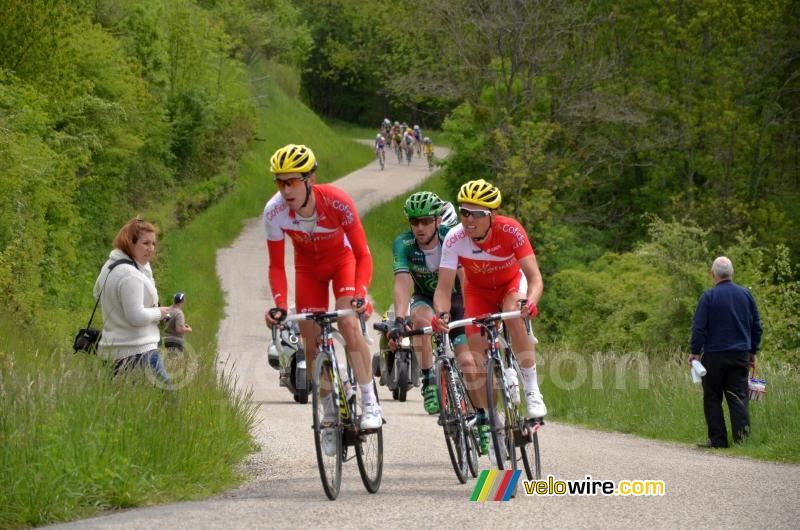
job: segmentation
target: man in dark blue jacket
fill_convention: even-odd
[[[748,404],[748,366],[754,364],[756,354],[759,348],[762,331],[759,315],[755,301],[749,290],[732,282],[733,274],[733,265],[728,257],[719,257],[712,263],[711,274],[716,286],[702,293],[693,319],[689,363],[699,358],[708,372],[703,378],[704,410],[708,431],[708,441],[698,446],[703,447],[728,447],[728,441],[722,406],[723,395],[727,402],[731,418],[733,438],[734,443],[742,441],[750,431]]]

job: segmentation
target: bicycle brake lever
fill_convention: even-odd
[[[358,317],[361,329],[362,335],[365,339],[368,345],[374,345],[375,341],[367,332],[366,326],[366,322],[363,313],[358,313]]]

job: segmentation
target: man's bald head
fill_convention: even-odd
[[[718,281],[731,280],[733,276],[734,269],[731,260],[723,255],[714,260],[711,271],[714,276]]]

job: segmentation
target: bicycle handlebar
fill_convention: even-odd
[[[448,325],[449,329],[453,329],[459,327],[471,325],[483,325],[501,320],[508,320],[522,317],[521,310],[514,310],[516,311],[503,312],[480,316],[449,322]],[[527,332],[534,344],[538,344],[538,340],[533,333],[531,324],[528,319],[523,319],[525,323]]]
[[[449,329],[452,329],[469,325],[484,324],[501,320],[507,320],[521,317],[521,311],[517,310],[516,311],[504,312],[480,316],[449,322],[448,325]]]
[[[276,325],[272,327],[272,336],[273,342],[280,351],[282,348],[277,336],[279,327],[285,323],[297,321],[308,320],[317,321],[352,316],[357,316],[360,322],[362,334],[369,345],[374,345],[374,339],[367,334],[364,313],[358,313],[352,309],[338,309],[330,312],[309,312],[290,314],[286,314],[284,318]]]
[[[429,326],[422,328],[405,331],[407,330],[400,331],[385,322],[373,323],[373,328],[384,333],[388,333],[394,331],[400,337],[408,337],[433,334],[433,328]]]

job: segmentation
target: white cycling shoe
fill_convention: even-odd
[[[526,417],[529,419],[544,417],[547,413],[547,409],[543,401],[543,397],[541,393],[537,391],[527,392],[525,396],[526,402]]]
[[[378,403],[364,405],[360,423],[360,430],[369,430],[381,428],[383,422],[381,409]]]

